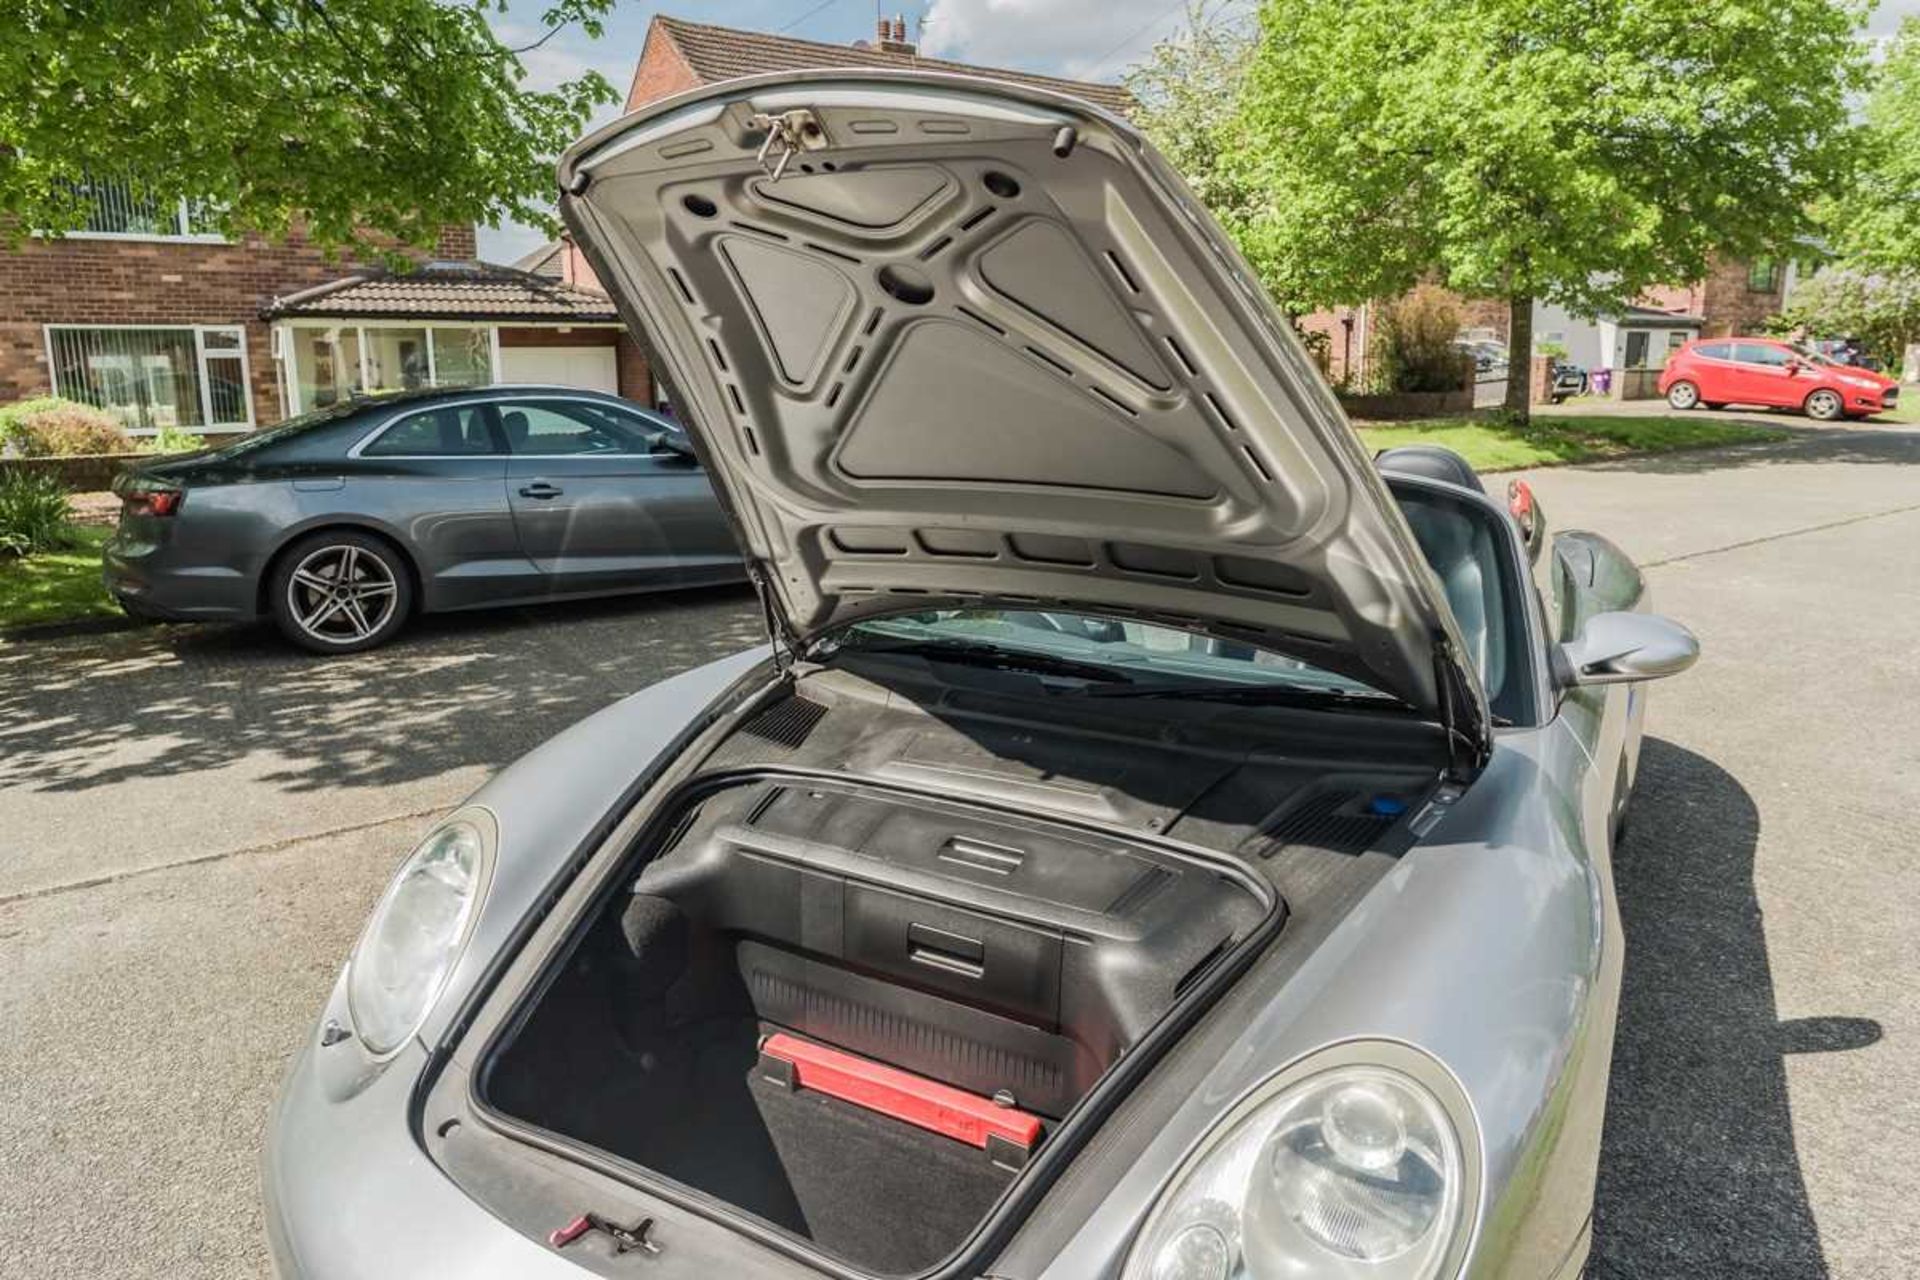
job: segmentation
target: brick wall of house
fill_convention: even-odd
[[[1701,299],[1699,313],[1703,318],[1702,336],[1721,336],[1759,333],[1769,317],[1781,310],[1784,304],[1784,265],[1776,266],[1772,289],[1756,290],[1750,287],[1750,261],[1743,259],[1715,257],[1707,275],[1698,287]]]
[[[32,238],[0,253],[0,402],[52,392],[44,325],[244,325],[256,424],[267,425],[281,418],[277,373],[271,357],[269,331],[259,314],[272,298],[340,278],[354,270],[351,262],[333,258],[296,236],[281,244],[250,235],[237,242],[221,244],[114,238]],[[447,228],[434,250],[435,257],[471,259],[476,251],[472,227]]]
[[[626,102],[626,110],[630,112],[643,105],[697,87],[700,83],[699,78],[658,24],[651,24]]]
[[[630,334],[623,330],[618,333],[616,358],[620,394],[641,404],[652,405],[654,396],[654,386],[651,371],[643,350]]]

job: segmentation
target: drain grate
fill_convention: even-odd
[[[1265,832],[1267,843],[1260,856],[1271,857],[1285,847],[1300,845],[1337,852],[1358,854],[1365,851],[1383,836],[1396,820],[1395,815],[1372,812],[1368,807],[1368,797],[1358,792],[1334,789],[1311,794],[1288,808]]]
[[[794,749],[802,746],[829,709],[824,704],[796,695],[762,711],[741,727],[741,732],[785,748]]]

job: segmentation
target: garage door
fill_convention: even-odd
[[[500,354],[503,382],[523,384],[554,384],[617,393],[619,389],[615,347],[610,346],[580,346],[576,347],[502,347]]]

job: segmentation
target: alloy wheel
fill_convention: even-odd
[[[294,567],[287,586],[289,613],[302,632],[327,645],[345,645],[363,641],[379,632],[392,617],[399,601],[394,569],[380,556],[351,543],[324,546],[308,554]]]
[[[1823,390],[1814,392],[1807,400],[1806,409],[1809,415],[1820,420],[1829,420],[1839,417],[1843,407],[1839,396],[1832,391]]]
[[[1678,410],[1685,410],[1695,408],[1699,401],[1698,389],[1691,382],[1681,381],[1673,384],[1668,393],[1668,401],[1671,407]]]

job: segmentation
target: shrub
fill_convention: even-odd
[[[131,439],[112,415],[88,405],[53,397],[40,397],[0,408],[0,444],[19,454],[28,457],[123,453],[131,451]]]
[[[57,549],[68,542],[69,499],[65,489],[55,477],[43,473],[0,467],[0,554],[19,556]]]
[[[177,454],[197,452],[205,448],[207,443],[204,437],[178,427],[164,426],[157,429],[153,435],[138,442],[138,448],[142,453],[163,454]]]
[[[1452,295],[1440,287],[1423,283],[1402,297],[1377,307],[1372,341],[1374,373],[1383,390],[1398,392],[1455,391],[1464,387],[1471,356],[1454,344],[1462,322],[1459,307]]]

